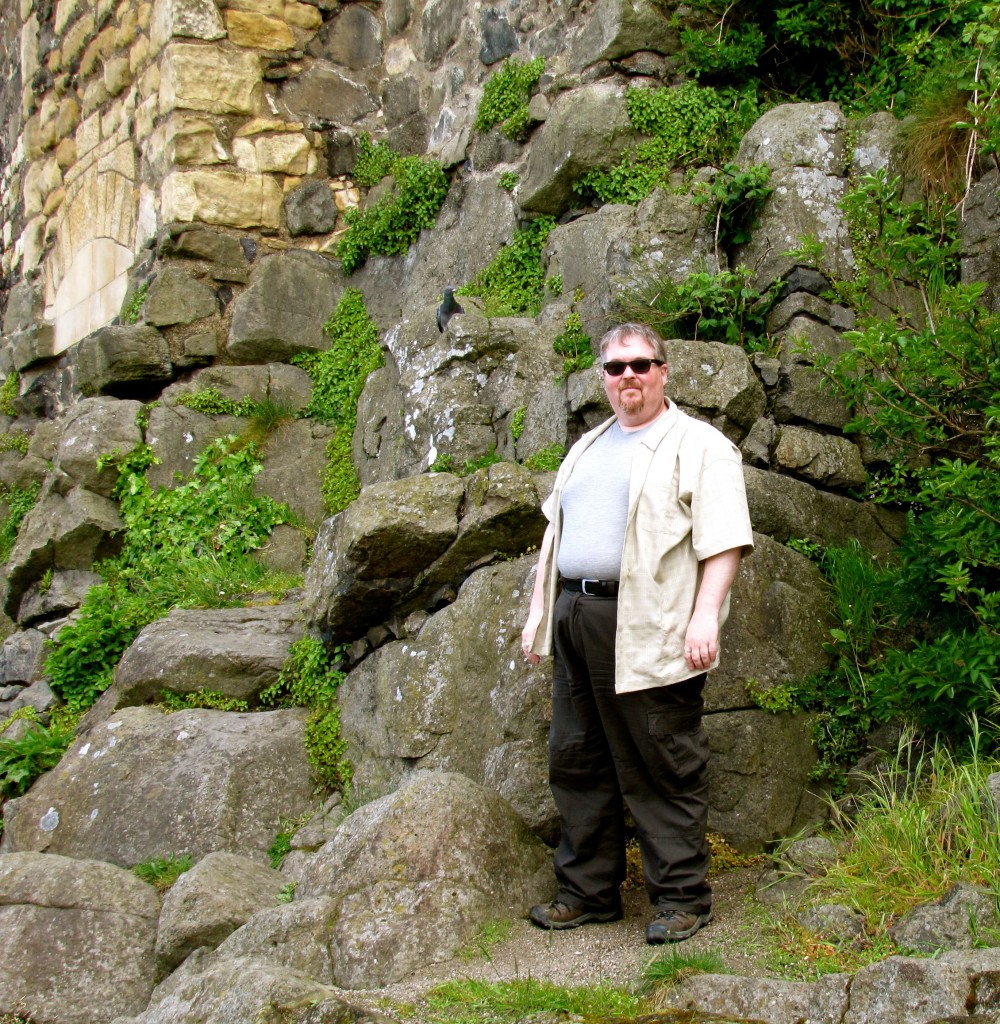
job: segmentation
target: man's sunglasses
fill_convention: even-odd
[[[623,375],[627,366],[637,375],[645,375],[653,365],[660,366],[664,365],[664,360],[645,358],[637,358],[630,360],[613,360],[602,363],[603,369],[609,376],[616,377]]]

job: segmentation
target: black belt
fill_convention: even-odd
[[[563,589],[570,592],[581,593],[587,596],[605,598],[612,598],[617,597],[619,589],[619,581],[615,580],[605,581],[593,579],[564,579],[561,582]]]

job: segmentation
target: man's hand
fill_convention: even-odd
[[[696,610],[690,622],[685,636],[684,651],[685,661],[690,669],[704,671],[708,670],[714,662],[718,654],[719,625],[717,612],[700,612]]]
[[[531,664],[538,664],[541,660],[539,655],[532,653],[531,650],[537,630],[542,618],[542,609],[533,605],[521,635],[521,642],[522,650],[527,661]]]

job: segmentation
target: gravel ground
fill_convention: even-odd
[[[625,893],[623,920],[560,931],[546,931],[536,928],[523,916],[513,921],[509,938],[489,950],[489,956],[479,953],[435,965],[378,992],[350,993],[351,1001],[381,1007],[418,1004],[424,992],[452,978],[497,981],[529,978],[574,986],[587,986],[603,982],[627,988],[637,984],[647,963],[666,949],[719,955],[727,971],[743,975],[764,974],[759,936],[759,908],[755,908],[752,893],[762,867],[732,869],[712,879],[714,899],[713,922],[684,943],[667,947],[647,946],[643,933],[652,913],[644,891],[635,890]],[[409,1019],[419,1020],[419,1012]]]

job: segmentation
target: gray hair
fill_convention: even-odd
[[[656,359],[667,364],[667,350],[665,342],[656,331],[647,325],[630,322],[615,326],[605,333],[600,342],[600,352],[602,363],[606,358],[608,349],[613,343],[622,341],[630,337],[637,337],[645,341],[652,347]]]

